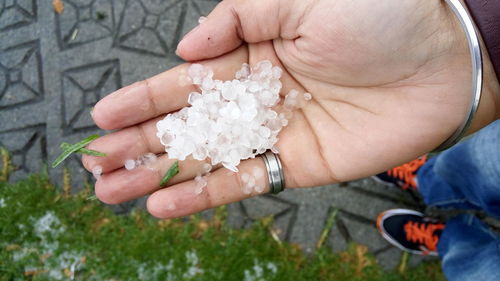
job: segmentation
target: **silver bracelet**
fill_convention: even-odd
[[[481,47],[480,49],[478,34],[475,29],[473,21],[465,8],[459,0],[446,0],[446,3],[450,6],[454,13],[458,18],[465,32],[467,39],[471,57],[472,67],[472,94],[471,105],[467,117],[455,132],[444,142],[433,151],[436,152],[444,150],[456,144],[464,135],[470,126],[479,104],[481,96],[483,75]]]

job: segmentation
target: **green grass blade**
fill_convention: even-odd
[[[107,154],[102,152],[97,151],[84,148],[82,148],[78,150],[77,149],[76,153],[89,155],[94,156],[103,157],[107,156]]]
[[[175,161],[165,174],[160,183],[160,186],[163,187],[167,184],[170,179],[178,173],[179,173],[179,168],[178,161]]]
[[[94,140],[100,137],[98,136],[100,135],[92,135],[75,144],[71,145],[65,150],[64,150],[62,154],[57,157],[52,164],[52,168],[55,168],[73,153],[84,147]]]
[[[97,151],[84,148],[81,148],[78,150],[74,152],[80,154],[85,154],[87,155],[103,157],[107,156],[107,154],[102,152]],[[70,149],[68,148],[72,145],[71,144],[63,142],[60,146],[63,150]]]

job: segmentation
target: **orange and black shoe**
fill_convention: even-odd
[[[437,255],[437,245],[445,224],[434,219],[425,217],[422,213],[416,211],[403,209],[393,209],[381,213],[377,219],[377,227],[382,236],[389,242],[400,249],[414,254],[425,255]]]
[[[410,188],[417,189],[417,185],[416,176],[417,172],[427,161],[427,154],[412,161],[397,167],[391,169],[383,173],[378,174],[372,177],[377,181],[389,185],[398,187],[404,189],[408,189]]]

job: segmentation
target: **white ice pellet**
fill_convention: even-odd
[[[308,101],[312,99],[312,95],[309,93],[304,93],[303,96],[306,101]]]
[[[255,177],[251,176],[250,176],[248,180],[247,185],[251,187],[252,188],[255,186],[256,182],[256,181]]]
[[[268,127],[262,126],[259,129],[259,135],[263,137],[263,138],[267,138],[271,135],[271,131]]]
[[[293,109],[297,107],[298,107],[299,103],[297,99],[298,93],[299,92],[295,90],[291,90],[285,97],[284,106],[289,109]]]
[[[251,174],[246,173],[242,173],[240,176],[243,183],[247,183],[249,181],[250,175]]]
[[[291,110],[285,109],[281,114],[280,112],[280,116],[283,120],[284,119],[290,120],[293,116],[293,111]]]
[[[257,82],[251,82],[248,87],[248,91],[252,93],[256,93],[262,89],[261,85]]]
[[[227,162],[222,162],[224,167],[228,169],[233,172],[238,172],[238,169],[236,167],[239,163],[239,159],[238,162],[236,165],[231,164]]]
[[[202,103],[202,98],[201,94],[200,94],[196,92],[193,92],[189,94],[188,98],[188,102],[190,105],[194,105],[196,103],[194,102],[201,101]]]
[[[252,190],[253,190],[253,186],[251,186],[247,184],[243,185],[243,187],[242,192],[247,195],[250,194],[251,194]]]
[[[202,178],[203,179],[201,175],[202,174],[198,174],[195,178],[196,179],[194,179],[196,183],[202,182]]]
[[[167,145],[171,143],[170,142],[174,139],[173,138],[172,136],[168,134],[164,134],[160,139],[160,141],[163,145]]]
[[[177,112],[168,115],[157,123],[157,136],[165,147],[168,157],[183,160],[190,155],[197,160],[210,159],[212,165],[222,164],[226,168],[237,173],[240,160],[252,158],[265,151],[272,148],[277,141],[277,137],[282,128],[287,125],[287,116],[279,116],[273,107],[280,102],[281,83],[279,79],[282,74],[281,68],[274,66],[268,61],[262,61],[251,67],[247,64],[243,64],[240,70],[236,72],[235,79],[227,81],[213,80],[213,70],[200,64],[193,64],[186,70],[192,84],[198,85],[199,91],[191,93],[188,98],[189,107],[184,108]],[[298,91],[291,90],[288,95],[292,98],[297,99]]]
[[[293,109],[298,106],[298,101],[295,99],[286,99],[285,102],[285,107],[289,109]]]
[[[174,202],[172,201],[168,202],[166,205],[166,209],[170,211],[172,211],[176,209],[176,206]]]
[[[282,128],[283,127],[281,123],[281,119],[280,119],[276,117],[277,118],[269,119],[266,125],[273,133],[275,132],[279,132]]]
[[[214,85],[214,81],[210,78],[208,77],[206,77],[202,79],[202,82],[200,87],[205,90],[210,90],[212,89]]]
[[[247,79],[249,77],[250,73],[250,68],[248,64],[244,63],[239,71],[236,72],[235,77],[237,79]]]
[[[125,161],[124,165],[126,169],[130,171],[131,170],[133,170],[136,166],[136,161],[131,159],[129,159]]]
[[[212,165],[211,165],[208,163],[204,163],[202,166],[202,173],[205,174],[210,173],[212,169]]]
[[[207,186],[207,182],[206,178],[200,175],[197,175],[195,178],[195,184],[196,182],[195,190],[195,194],[199,195],[200,194],[202,193],[205,186]]]
[[[252,193],[252,192],[256,186],[256,179],[254,176],[247,173],[243,173],[241,176],[242,184],[243,182],[242,192],[247,195]]]
[[[256,179],[261,179],[264,174],[264,173],[263,169],[262,169],[258,167],[254,167],[252,170],[252,174],[255,178]]]
[[[154,165],[156,162],[158,158],[157,157],[154,153],[146,153],[137,158],[136,160],[130,159],[125,160],[124,165],[125,168],[130,171],[142,165],[143,165],[149,169],[154,170]],[[164,135],[159,139],[166,138],[166,135]]]
[[[262,193],[264,190],[264,186],[260,185],[256,185],[254,188],[254,190],[258,193]]]
[[[274,79],[277,79],[281,78],[282,73],[282,69],[279,67],[275,66],[273,67],[272,68],[272,75]]]
[[[288,94],[286,96],[292,99],[296,99],[298,97],[298,93],[300,93],[296,90],[292,89],[293,90],[290,90]]]
[[[207,18],[203,16],[200,16],[198,20],[199,25],[200,24],[206,21]]]
[[[101,177],[103,169],[102,166],[97,165],[92,168],[92,173],[94,177],[94,178],[98,180]]]
[[[185,74],[181,74],[178,79],[178,82],[179,86],[183,87],[187,85],[191,82],[191,79],[186,75]]]
[[[148,167],[155,163],[157,159],[157,156],[153,153],[147,153],[143,155],[142,155],[140,159],[143,164]]]
[[[201,195],[199,194],[203,193],[203,186],[199,186],[197,185],[194,192],[196,196],[197,195]]]
[[[222,97],[227,100],[231,101],[236,99],[238,96],[236,91],[234,91],[234,87],[230,81],[227,81],[222,84],[221,93]]]

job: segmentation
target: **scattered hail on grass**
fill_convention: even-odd
[[[200,268],[199,263],[199,259],[195,251],[193,250],[194,251],[190,251],[186,252],[186,260],[189,265],[189,267],[187,271],[183,276],[185,280],[191,279],[195,277],[199,274],[203,274],[204,270]]]
[[[278,271],[277,267],[274,263],[270,262],[266,263],[268,264],[263,264],[256,259],[254,261],[254,266],[250,269],[244,271],[244,281],[257,281],[264,280],[264,277],[270,275],[276,275]]]

